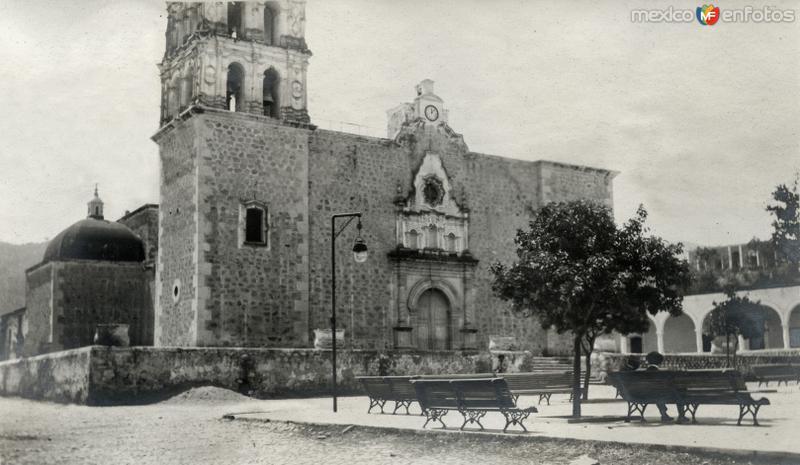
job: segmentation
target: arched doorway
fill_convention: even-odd
[[[422,350],[448,350],[452,348],[451,337],[451,310],[449,302],[445,294],[437,289],[428,289],[420,295],[417,305],[418,314],[417,323],[417,347]]]
[[[783,348],[783,340],[781,320],[779,315],[773,308],[761,305],[760,311],[755,311],[750,315],[756,324],[758,328],[763,328],[762,332],[758,335],[749,339],[747,348],[751,350],[768,349]]]
[[[695,339],[695,326],[693,320],[686,313],[679,316],[671,316],[665,321],[663,339],[664,337],[664,352],[669,353],[692,353],[697,351]]]
[[[791,310],[789,320],[789,346],[792,348],[796,348],[800,347],[800,305],[797,305]]]
[[[760,329],[760,333],[745,341],[745,346],[739,348],[741,349],[757,350],[764,349],[778,349],[784,347],[783,342],[782,326],[780,317],[777,311],[770,307],[765,305],[760,305],[759,307],[748,312],[748,316],[756,327]],[[711,336],[708,329],[710,312],[704,317],[703,326],[704,352],[706,349],[706,340],[711,340]]]
[[[228,68],[226,88],[227,88],[226,99],[226,108],[230,111],[242,111],[245,109],[244,102],[244,68],[238,63],[235,62],[230,64]]]
[[[280,118],[279,88],[280,80],[280,76],[276,70],[272,67],[271,67],[265,71],[262,83],[262,91],[263,95],[262,99],[264,115],[276,118]]]

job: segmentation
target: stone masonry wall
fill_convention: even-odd
[[[78,349],[58,352],[4,362],[0,362],[0,395],[7,396],[16,396],[34,399],[61,402],[84,404],[89,401],[90,385],[90,378],[89,374],[92,351],[91,346]]]
[[[52,269],[54,265],[49,263],[28,270],[26,274],[26,317],[28,330],[24,341],[22,353],[26,356],[34,355],[52,350],[50,342],[52,305],[51,300]]]
[[[60,349],[69,349],[92,345],[97,324],[129,324],[130,345],[151,345],[153,339],[151,322],[153,318],[152,301],[150,290],[150,274],[141,263],[90,261],[70,261],[55,263],[55,278],[53,290],[53,303],[54,341]]]
[[[114,404],[139,404],[159,400],[193,386],[212,385],[230,389],[261,398],[286,396],[303,397],[330,393],[331,359],[330,352],[310,349],[210,348],[102,347],[92,346],[40,356],[0,363],[0,395],[97,405]],[[355,377],[369,375],[409,375],[455,373],[488,373],[498,368],[498,356],[487,352],[468,355],[455,352],[407,353],[345,350],[338,353],[337,374],[339,394],[363,393]],[[503,364],[506,372],[529,371],[535,362],[528,352],[505,352]]]
[[[540,187],[542,203],[567,201],[581,199],[590,199],[605,203],[608,207],[613,207],[613,196],[612,181],[616,173],[586,167],[546,161],[539,161],[541,181]]]
[[[158,249],[158,205],[147,204],[119,219],[118,222],[128,227],[138,236],[143,240],[145,248],[145,257],[148,264],[155,262]]]
[[[404,149],[388,141],[320,130],[316,130],[311,139],[309,158],[310,288],[310,318],[309,329],[329,328],[331,311],[331,267],[330,218],[332,214],[361,211],[363,225],[362,236],[369,249],[369,257],[366,263],[360,264],[354,262],[351,249],[357,232],[355,221],[337,238],[337,325],[345,330],[345,344],[349,347],[381,349],[391,348],[393,335],[392,289],[394,274],[387,254],[395,245],[395,207],[393,203],[396,184],[410,185],[410,167]],[[347,220],[341,218],[337,223],[337,229],[343,227]]]
[[[295,347],[308,345],[308,130],[282,125],[269,118],[240,114],[208,112],[196,118],[200,159],[198,191],[200,236],[198,322],[198,346],[230,346]],[[267,209],[267,246],[242,245],[243,204],[254,200]]]
[[[159,243],[155,293],[155,345],[185,346],[195,345],[197,340],[196,285],[194,278],[197,262],[197,210],[196,206],[197,172],[197,155],[195,147],[196,118],[183,122],[178,122],[176,128],[158,136],[156,140],[159,145],[161,161],[161,185],[159,215]]]

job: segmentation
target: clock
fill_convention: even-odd
[[[435,106],[431,105],[427,105],[424,110],[424,114],[428,120],[432,121],[436,121],[438,119],[439,115],[438,109]]]

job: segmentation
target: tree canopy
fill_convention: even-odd
[[[773,200],[777,203],[766,206],[766,210],[774,215],[772,241],[776,249],[782,258],[793,265],[793,271],[797,271],[797,267],[800,262],[800,192],[798,192],[798,178],[791,188],[784,184],[778,185],[772,194]]]
[[[573,401],[573,415],[580,416],[580,361],[581,349],[589,356],[598,335],[614,331],[624,334],[647,331],[649,324],[648,314],[666,311],[673,315],[681,314],[683,291],[690,283],[688,262],[679,258],[682,248],[681,244],[669,244],[660,238],[648,235],[644,224],[647,216],[645,209],[641,206],[634,217],[620,227],[615,224],[610,208],[588,201],[581,200],[563,203],[552,203],[544,206],[530,223],[528,230],[519,230],[516,235],[517,261],[510,265],[495,263],[491,269],[495,276],[493,291],[502,299],[510,301],[515,312],[538,318],[544,328],[553,328],[559,333],[571,332],[573,336],[575,381]]]

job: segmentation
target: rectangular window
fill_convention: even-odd
[[[265,243],[265,236],[264,211],[260,208],[247,208],[246,212],[245,231],[245,243],[254,243],[261,244]]]

